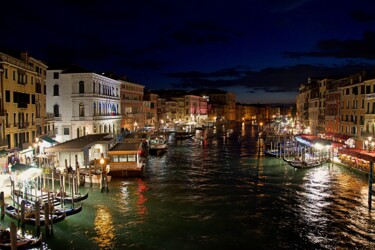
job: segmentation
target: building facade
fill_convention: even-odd
[[[121,85],[121,105],[123,121],[122,124],[122,129],[127,129],[133,131],[135,131],[145,126],[145,119],[143,111],[143,102],[144,90],[145,86],[120,79]]]
[[[31,57],[26,52],[20,54],[20,57],[12,56],[0,52],[0,66],[1,102],[0,115],[2,119],[0,127],[1,133],[0,142],[1,146],[5,146],[10,149],[13,148],[25,149],[31,146],[36,142],[36,138],[48,131],[46,120],[46,73],[47,65],[39,60]]]
[[[60,142],[64,142],[70,140],[89,134],[108,133],[112,136],[116,136],[120,133],[122,116],[121,115],[120,85],[119,81],[106,76],[90,72],[77,66],[71,66],[64,69],[49,69],[47,72],[47,105],[49,113],[53,113],[55,118],[56,140]]]

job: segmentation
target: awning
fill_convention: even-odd
[[[332,137],[338,139],[344,140],[345,141],[352,137],[352,136],[344,134],[335,133]]]
[[[51,144],[56,144],[59,143],[50,137],[48,136],[44,136],[40,138],[42,140]]]

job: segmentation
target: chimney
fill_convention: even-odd
[[[28,52],[27,51],[25,52],[21,52],[21,60],[22,60],[26,63],[28,63]]]

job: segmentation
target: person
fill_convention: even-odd
[[[3,166],[3,174],[6,174],[8,170],[8,165],[6,162]]]

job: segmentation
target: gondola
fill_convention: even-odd
[[[79,204],[81,205],[75,207],[65,206],[66,205],[62,206],[61,205],[60,201],[54,200],[50,201],[52,202],[54,208],[55,209],[51,212],[56,215],[65,214],[65,216],[70,216],[82,211],[82,204]],[[34,202],[27,200],[23,199],[21,196],[17,198],[15,198],[15,202],[17,202],[17,204],[22,204],[20,203],[24,200],[25,201],[25,205],[27,206],[29,210],[35,210],[34,208],[35,204]],[[40,209],[41,213],[44,213],[44,208],[43,204],[41,204]],[[46,200],[44,204],[46,204],[47,200]]]
[[[266,156],[277,157],[279,157],[285,153],[283,151],[281,151],[281,154],[279,149],[267,149],[269,150],[265,150],[264,152]]]
[[[21,234],[17,233],[17,249],[29,249],[34,248],[38,246],[42,243],[42,233],[40,233],[39,237],[33,237],[32,235],[28,234]],[[1,229],[0,232],[0,249],[11,249],[10,229]]]
[[[284,158],[286,157],[283,157],[283,160],[289,164],[291,166],[295,168],[301,169],[317,167],[322,165],[323,164],[329,160],[327,159],[320,160],[308,161],[302,161],[298,159],[293,159],[289,160]]]
[[[88,198],[89,192],[88,190],[84,195],[80,194],[75,194],[73,199],[70,194],[66,194],[63,198],[59,193],[56,194],[55,199],[61,202],[64,198],[64,203],[70,203],[75,202],[73,203],[79,202]]]
[[[21,220],[21,212],[15,207],[11,205],[7,205],[5,208],[5,214],[11,218],[17,220]],[[29,211],[25,213],[25,224],[35,226],[36,224],[35,211]],[[50,215],[52,223],[56,223],[61,221],[65,219],[66,215],[65,213],[60,213],[62,214],[54,214]],[[42,227],[45,223],[45,216],[42,212],[40,215],[40,224]]]

